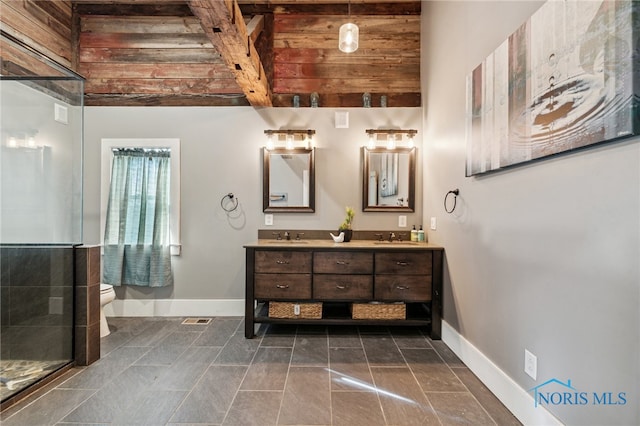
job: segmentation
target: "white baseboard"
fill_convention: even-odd
[[[214,316],[244,316],[244,311],[245,303],[244,299],[208,299],[204,300],[184,299],[146,299],[148,300],[131,299],[119,300],[117,299],[104,307],[104,312],[107,317],[161,317]]]
[[[525,425],[561,425],[564,424],[542,406],[534,407],[534,397],[520,386],[473,345],[447,323],[442,321],[442,340],[464,363],[496,396],[514,415],[521,422]]]

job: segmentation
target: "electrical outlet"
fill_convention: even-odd
[[[525,348],[525,353],[524,370],[530,377],[536,380],[537,374],[537,357],[530,352]]]
[[[272,226],[273,224],[273,215],[271,214],[266,214],[264,218],[265,220],[265,226]]]
[[[406,219],[407,219],[405,215],[400,215],[398,218],[398,226],[401,227],[405,227],[407,226],[407,222]]]
[[[431,217],[430,220],[430,229],[432,230],[436,230],[437,226],[437,221],[436,217]]]

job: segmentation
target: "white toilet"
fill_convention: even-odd
[[[110,334],[110,332],[104,311],[104,306],[111,302],[115,299],[115,292],[112,285],[106,284],[100,284],[100,338],[104,337]]]

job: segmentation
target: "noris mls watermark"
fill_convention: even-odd
[[[533,392],[535,406],[541,405],[554,406],[562,405],[581,406],[588,405],[611,406],[619,406],[627,404],[627,397],[626,392],[612,391],[582,391],[574,387],[569,378],[566,382],[553,378],[543,383],[530,389],[529,392]]]

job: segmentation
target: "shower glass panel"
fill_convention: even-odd
[[[74,247],[82,242],[83,79],[24,46],[3,32],[0,41],[0,341],[0,396],[3,402],[74,360]]]

